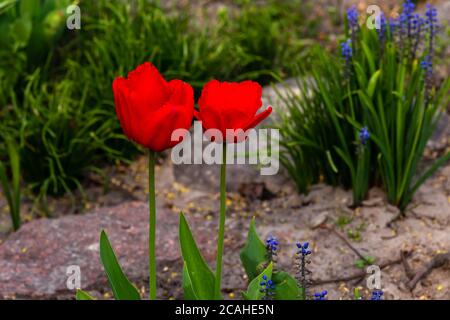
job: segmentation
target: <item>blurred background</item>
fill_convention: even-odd
[[[231,81],[251,79],[265,85],[295,76],[297,68],[315,44],[335,52],[343,36],[345,10],[354,3],[362,10],[368,5],[363,1],[324,0],[262,1],[156,1],[134,0],[127,1],[1,0],[0,5],[0,135],[0,159],[7,158],[6,136],[10,137],[18,146],[23,182],[26,186],[25,213],[51,215],[55,210],[47,206],[54,196],[75,195],[81,196],[76,203],[72,197],[73,210],[80,211],[87,196],[82,190],[91,183],[100,183],[107,187],[105,166],[112,164],[128,164],[140,151],[123,136],[114,111],[111,84],[115,76],[124,75],[144,61],[152,61],[167,79],[180,78],[194,85],[197,97],[203,84],[212,78]],[[71,13],[65,11],[70,4],[80,5],[80,29],[69,30],[65,23]],[[371,4],[379,4],[389,16],[396,17],[401,9],[401,1],[371,1]],[[440,16],[448,18],[448,1],[432,1],[441,6]],[[437,77],[444,77],[448,72],[448,63],[437,70]],[[448,58],[448,53],[442,52],[438,43],[438,55]],[[4,202],[0,202],[0,211],[9,210]],[[424,5],[418,0],[419,12]],[[448,31],[444,18],[444,33]]]

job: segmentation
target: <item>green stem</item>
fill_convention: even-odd
[[[149,149],[149,296],[150,300],[156,300],[156,260],[155,247],[156,225],[155,186],[155,153]]]
[[[226,215],[226,147],[226,143],[223,143],[222,161],[220,175],[220,213],[219,230],[217,244],[216,274],[215,283],[215,290],[216,296],[218,299],[221,295],[221,289],[222,267],[223,246],[224,242],[225,221]]]

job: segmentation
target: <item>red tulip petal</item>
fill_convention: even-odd
[[[144,144],[152,150],[158,152],[159,152],[172,147],[181,141],[171,141],[172,132],[179,128],[188,129],[191,125],[193,112],[185,106],[173,105],[168,103],[152,115],[151,124],[148,128],[147,139]]]
[[[137,117],[141,117],[148,112],[156,110],[164,105],[168,101],[170,90],[167,85],[167,83],[155,67],[151,63],[146,62],[135,69],[128,74],[127,84],[130,94],[130,98],[133,105],[133,113],[137,113]]]
[[[225,134],[226,127],[221,114],[220,112],[217,112],[217,110],[213,108],[207,108],[205,109],[199,113],[201,116],[202,125],[205,130],[212,129],[216,129],[220,131],[221,131],[222,135],[226,135]]]
[[[170,92],[170,96],[168,102],[177,105],[186,106],[193,109],[194,105],[194,95],[192,87],[188,84],[180,80],[172,80],[168,83],[168,87]]]
[[[212,80],[205,85],[199,100],[199,117],[203,119],[205,123],[204,127],[208,129],[211,128],[216,128],[225,133],[225,129],[242,129],[253,120],[255,114],[262,104],[261,98],[262,92],[262,88],[258,83],[251,81],[246,81],[239,83],[220,82],[216,80]]]
[[[181,128],[188,129],[191,125],[193,115],[194,103],[193,90],[191,86],[179,80],[173,80],[167,83],[154,66],[149,63],[145,63],[128,74],[128,80],[120,77],[113,81],[113,89],[116,112],[124,132],[130,139],[156,152],[169,148],[179,142],[171,140],[172,132],[176,129]]]
[[[193,90],[191,86],[179,80],[173,80],[169,82],[169,86],[171,93],[169,100],[166,104],[150,115],[147,126],[143,135],[148,138],[142,143],[154,151],[159,152],[172,147],[181,141],[171,141],[172,132],[178,129],[189,129],[192,123],[194,102],[193,94]]]
[[[220,82],[216,80],[211,80],[203,87],[201,95],[198,102],[199,107],[199,111],[201,112],[210,106],[215,106],[219,107],[222,105],[221,101],[216,102],[215,99],[216,101],[215,93],[219,91],[220,86]]]
[[[262,121],[269,116],[272,111],[272,107],[270,106],[265,110],[263,111],[258,114],[252,119],[250,123],[245,126],[245,130],[247,130],[255,127]]]
[[[113,89],[115,105],[116,113],[119,119],[119,121],[124,132],[130,139],[134,140],[134,136],[132,128],[132,122],[133,124],[130,108],[128,104],[128,89],[126,85],[126,79],[119,77],[113,81]]]
[[[261,97],[262,93],[262,88],[258,83],[251,81],[244,81],[239,83],[221,82],[216,80],[212,80],[205,85],[199,100],[200,113],[203,108],[207,108],[211,107],[226,110],[239,111],[245,114],[249,117],[252,117],[262,105]]]
[[[121,91],[123,86],[125,86],[125,79],[120,77],[117,77],[113,82],[112,86],[114,98],[116,113],[123,128],[124,123],[123,108],[121,97]]]
[[[259,109],[262,105],[262,99],[261,101],[262,92],[262,88],[257,82],[249,81],[244,81],[237,84],[231,89],[237,95],[232,99],[239,99],[239,110],[243,111],[249,116],[253,116]]]

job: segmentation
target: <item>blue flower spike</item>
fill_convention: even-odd
[[[374,290],[372,293],[371,301],[372,300],[382,300],[383,291],[381,290]]]
[[[262,276],[264,277],[262,277],[264,281],[261,281],[260,284],[261,287],[260,290],[264,295],[262,299],[265,300],[271,300],[275,294],[275,285],[271,279],[267,279],[269,278],[265,275]]]
[[[297,242],[297,248],[300,250],[296,253],[303,255],[304,256],[311,254],[311,250],[307,249],[309,248],[309,244],[310,243],[306,242],[303,244],[299,242],[298,244]]]
[[[314,300],[326,300],[327,290],[325,290],[319,293],[315,293],[314,296]]]
[[[351,59],[353,54],[351,45],[353,40],[349,39],[348,40],[341,43],[341,52],[343,57],[347,62]]]
[[[271,235],[271,236],[268,237],[266,241],[266,246],[268,250],[272,251],[276,251],[278,250],[278,246],[279,244],[277,238]]]
[[[367,127],[362,127],[359,133],[359,138],[362,145],[366,145],[368,140],[369,140],[370,136],[370,134]]]
[[[349,27],[352,31],[358,28],[358,19],[359,17],[358,12],[355,5],[354,5],[347,10],[347,16]]]

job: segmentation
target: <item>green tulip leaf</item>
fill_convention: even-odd
[[[93,297],[88,293],[80,289],[77,289],[76,296],[76,300],[95,300],[95,298]]]
[[[184,262],[183,271],[183,276],[182,283],[184,295],[184,299],[187,300],[198,300],[198,298],[195,293],[192,286],[192,283],[186,263],[187,262]]]
[[[300,292],[298,287],[297,282],[292,276],[285,272],[281,271],[279,272],[273,273],[272,280],[275,285],[275,300],[299,300]]]
[[[242,293],[243,298],[246,300],[260,300],[264,297],[264,292],[261,292],[261,282],[264,281],[263,276],[267,276],[267,279],[271,279],[272,275],[273,265],[271,261],[267,267],[266,269],[251,281],[246,292]]]
[[[183,258],[185,262],[187,275],[188,275],[190,280],[192,291],[194,293],[193,297],[190,292],[185,292],[185,296],[191,298],[196,297],[200,300],[206,300],[221,299],[221,297],[216,297],[214,292],[215,276],[203,258],[195,242],[188,224],[183,214],[180,214],[179,231],[179,239]]]
[[[253,218],[250,223],[246,244],[243,248],[240,253],[240,258],[248,277],[250,283],[256,276],[258,276],[264,267],[267,263],[267,251],[266,247],[259,237],[256,230],[255,223],[255,218]]]
[[[140,300],[140,295],[138,291],[134,285],[130,282],[123,272],[118,262],[115,254],[112,248],[105,231],[102,230],[100,238],[100,257],[109,281],[111,287],[115,297],[118,300]]]

